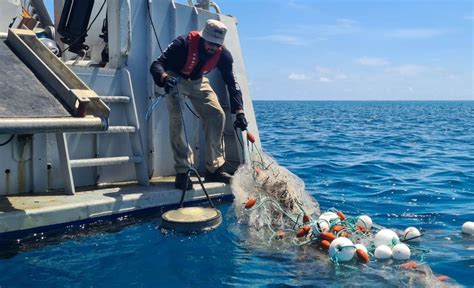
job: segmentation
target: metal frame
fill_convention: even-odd
[[[14,29],[9,29],[7,38],[7,42],[14,51],[21,56],[24,61],[30,66],[33,71],[56,92],[57,96],[64,102],[69,110],[76,116],[82,117],[88,115],[104,118],[108,117],[110,110],[100,99],[97,94],[93,91],[79,78],[58,58],[45,46],[39,41],[34,32],[30,30]]]
[[[65,183],[65,190],[67,194],[75,194],[75,186],[72,172],[72,168],[90,167],[94,167],[116,165],[131,163],[135,164],[136,179],[140,185],[149,186],[148,169],[147,162],[144,153],[143,143],[141,138],[140,129],[130,73],[127,69],[113,70],[119,73],[118,78],[120,79],[121,87],[120,92],[127,96],[98,96],[102,99],[110,100],[120,104],[125,105],[125,112],[126,126],[109,126],[106,131],[86,132],[78,132],[82,134],[87,133],[105,134],[120,133],[125,133],[129,135],[132,156],[111,156],[80,159],[70,159],[67,143],[67,137],[63,134],[57,134],[58,151],[61,164],[65,166],[62,170],[63,176]],[[113,145],[123,145],[123,142],[117,142]],[[99,135],[96,135],[96,141],[99,141]]]

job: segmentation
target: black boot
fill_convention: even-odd
[[[177,173],[175,180],[175,187],[178,189],[183,190],[184,187],[186,187],[186,190],[190,190],[193,189],[193,184],[189,177],[188,177],[186,173]]]
[[[230,184],[230,180],[232,177],[230,174],[224,171],[223,167],[219,167],[216,171],[212,173],[208,171],[206,172],[205,179],[206,182],[220,182],[228,184]]]

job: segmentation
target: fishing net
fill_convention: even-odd
[[[320,214],[319,205],[305,190],[304,182],[298,177],[285,168],[278,165],[277,161],[254,146],[250,149],[250,163],[240,166],[234,175],[231,186],[235,197],[236,209],[236,213],[240,223],[248,225],[270,244],[275,240],[292,239],[296,237],[282,237],[290,234],[295,235],[297,228],[303,224],[310,217],[316,217]],[[241,205],[250,199],[256,200],[255,206]]]
[[[355,262],[368,263],[371,258],[380,259],[380,251],[376,251],[381,241],[386,247],[385,252],[389,251],[388,260],[397,265],[384,266],[385,278],[398,270],[407,277],[402,278],[405,284],[412,285],[425,285],[429,283],[440,283],[428,266],[422,263],[428,251],[414,245],[408,246],[408,241],[416,241],[421,235],[410,237],[406,232],[390,230],[373,223],[368,215],[347,216],[333,207],[321,214],[318,202],[305,191],[305,186],[303,181],[284,167],[278,165],[277,161],[262,151],[251,141],[247,141],[250,161],[244,165],[241,165],[234,175],[231,187],[235,197],[234,206],[238,222],[247,226],[247,231],[253,243],[258,243],[267,247],[281,249],[302,246],[314,248],[328,257],[324,250],[329,252],[329,259],[339,267],[354,267]],[[409,250],[407,259],[395,255],[398,246],[400,253],[404,254],[404,244]],[[407,262],[411,256],[418,258],[418,262]],[[399,277],[401,273],[394,273]]]

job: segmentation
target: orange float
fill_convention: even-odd
[[[333,230],[333,231],[337,233],[344,229],[344,227],[340,225],[336,225],[332,228]]]
[[[310,222],[310,217],[309,216],[305,214],[303,217],[303,223],[307,223]]]
[[[310,226],[306,225],[302,227],[297,230],[297,232],[296,236],[299,238],[306,236],[309,232],[310,230]]]
[[[275,238],[278,239],[283,239],[286,235],[287,234],[283,231],[277,231],[275,235]]]
[[[251,132],[247,131],[247,140],[251,142],[251,143],[255,143],[255,137]]]
[[[320,233],[320,235],[321,239],[326,240],[330,242],[332,242],[335,238],[336,240],[336,236],[333,233],[329,232],[324,232]]]
[[[342,211],[338,211],[337,214],[338,217],[343,221],[347,219],[347,218],[343,212]]]
[[[437,276],[436,279],[439,281],[445,281],[449,280],[449,277],[444,275],[439,275],[441,276]]]
[[[357,226],[356,229],[361,232],[364,233],[366,232],[366,229],[362,227]]]
[[[413,269],[417,268],[417,262],[413,261],[409,261],[409,262],[404,263],[400,265],[401,268],[408,269]]]
[[[322,240],[320,244],[320,247],[325,250],[328,250],[330,246],[330,242],[327,240]]]
[[[256,174],[259,175],[260,174],[262,170],[260,168],[256,167],[255,170]]]
[[[347,238],[350,234],[348,232],[344,230],[345,231],[341,231],[339,235],[341,237],[346,237]]]
[[[368,252],[366,252],[362,249],[357,249],[356,252],[357,256],[360,261],[364,263],[368,263],[369,261],[369,257],[367,253]]]
[[[248,209],[252,208],[256,203],[257,200],[254,198],[250,198],[246,201],[245,206],[245,208]]]

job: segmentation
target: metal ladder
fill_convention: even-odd
[[[125,108],[128,125],[124,126],[118,126],[110,125],[107,130],[103,131],[87,132],[77,132],[83,134],[87,133],[98,134],[128,133],[130,140],[132,155],[105,157],[78,159],[70,159],[67,141],[66,133],[56,133],[56,139],[58,146],[59,158],[65,186],[65,192],[70,195],[75,194],[75,189],[72,168],[91,167],[95,167],[113,165],[118,165],[128,163],[135,163],[136,179],[140,185],[149,186],[147,162],[144,156],[144,152],[142,140],[140,133],[138,118],[136,107],[131,86],[131,81],[129,71],[123,71],[128,84],[127,91],[130,96],[99,96],[104,103],[120,103],[127,106]],[[117,145],[123,145],[123,143],[117,143]]]

